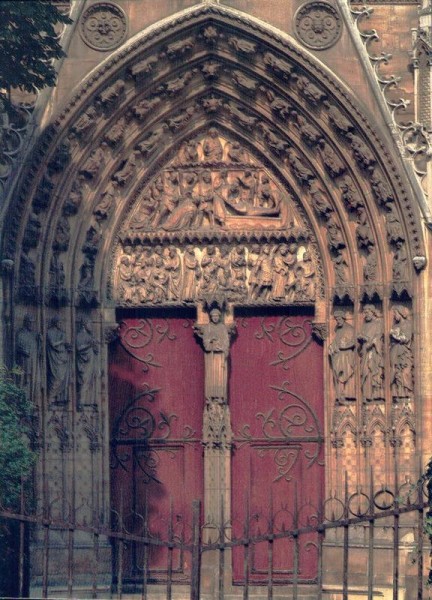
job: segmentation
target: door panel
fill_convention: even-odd
[[[119,340],[111,347],[110,360],[111,478],[111,497],[116,513],[123,512],[123,522],[129,532],[143,535],[147,527],[149,534],[158,539],[167,540],[169,526],[177,539],[190,534],[192,500],[203,498],[203,468],[201,440],[204,387],[204,377],[202,352],[194,337],[192,327],[193,321],[177,314],[167,318],[148,316],[125,318],[121,321]],[[125,576],[131,579],[140,578],[143,564],[143,548],[133,544],[126,547]],[[150,580],[163,581],[167,570],[168,554],[166,548],[153,548],[149,558]],[[175,551],[172,568],[177,580],[187,582],[189,574],[182,556]]]
[[[242,537],[246,522],[251,535],[258,535],[268,532],[273,521],[273,530],[280,531],[310,524],[317,511],[318,500],[322,496],[324,480],[323,457],[323,420],[324,414],[322,348],[313,338],[311,318],[305,316],[280,314],[268,316],[245,316],[237,320],[238,335],[232,346],[231,357],[230,402],[235,445],[232,464],[232,512],[234,535]],[[287,582],[292,580],[296,560],[298,560],[298,580],[306,582],[316,578],[317,558],[313,536],[301,536],[296,550],[294,540],[275,541],[273,559],[274,581]],[[254,546],[250,561],[250,580],[262,583],[266,581],[269,567],[268,544],[261,543]],[[243,549],[233,551],[233,576],[235,584],[244,581]]]

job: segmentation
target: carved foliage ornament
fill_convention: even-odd
[[[82,38],[86,44],[92,48],[99,50],[110,50],[117,47],[124,41],[127,31],[127,22],[125,12],[118,6],[111,3],[104,2],[92,5],[83,14],[80,25],[80,30]]]
[[[296,13],[295,18],[295,28],[297,36],[304,45],[310,48],[321,50],[326,49],[335,44],[341,34],[342,28],[342,24],[340,16],[336,9],[327,2],[318,1],[316,2],[309,2],[300,7]]]

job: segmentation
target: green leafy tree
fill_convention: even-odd
[[[15,383],[17,371],[10,371],[0,367],[0,509],[15,512],[20,510],[21,489],[23,480],[29,478],[36,460],[36,453],[30,448],[29,439],[29,434],[33,412],[33,407],[26,397],[25,393]],[[17,593],[16,586],[18,579],[17,567],[18,563],[18,535],[19,527],[18,522],[8,519],[1,519],[0,524],[0,596],[14,597]],[[27,488],[31,490],[31,485],[27,484]]]
[[[0,100],[7,105],[11,89],[16,89],[29,92],[36,92],[47,86],[54,86],[56,78],[56,72],[52,61],[65,55],[59,42],[59,38],[55,28],[57,24],[72,23],[69,17],[61,13],[57,7],[48,0],[1,0],[0,5]]]

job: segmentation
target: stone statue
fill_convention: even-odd
[[[335,310],[334,315],[336,321],[335,336],[333,341],[329,347],[329,355],[333,373],[333,378],[336,395],[336,401],[342,403],[350,399],[355,399],[355,380],[354,376],[355,370],[355,348],[356,344],[354,332],[354,328],[347,321],[347,313],[343,310]]]
[[[357,339],[360,345],[361,369],[361,386],[364,401],[369,402],[375,400],[384,400],[384,394],[383,386],[384,378],[383,339],[383,328],[382,319],[378,310],[375,306],[366,304],[363,311],[364,317],[364,322],[362,330]]]
[[[209,316],[209,323],[205,325],[194,325],[195,334],[202,339],[205,355],[205,395],[207,402],[216,401],[223,404],[227,403],[228,397],[228,359],[230,344],[230,339],[235,330],[235,324],[230,325],[224,324],[223,311],[224,303],[217,300],[213,300],[206,303]]]
[[[30,314],[25,314],[23,321],[23,327],[17,332],[16,341],[16,364],[22,369],[22,374],[20,377],[20,386],[24,389],[29,400],[34,401],[36,396],[39,377],[40,349],[40,336],[33,331],[34,319]]]
[[[47,333],[46,340],[47,364],[47,375],[48,397],[50,402],[61,404],[66,404],[68,400],[68,390],[70,375],[70,358],[71,346],[66,342],[64,333],[61,327],[59,317],[56,316],[51,319]]]
[[[86,320],[82,319],[78,322],[76,338],[76,375],[78,403],[82,405],[95,405],[95,400],[96,368],[95,357],[98,353],[98,347],[90,329],[89,324]]]
[[[390,331],[390,340],[391,344],[390,353],[391,375],[391,385],[393,400],[398,401],[404,399],[412,398],[413,394],[413,363],[412,340],[412,326],[410,312],[407,307],[397,305],[393,307],[393,325]]]

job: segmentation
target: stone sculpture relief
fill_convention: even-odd
[[[204,351],[205,371],[205,397],[206,401],[203,418],[203,439],[205,447],[215,448],[220,447],[226,447],[231,441],[230,421],[228,403],[228,372],[229,366],[228,359],[231,340],[236,331],[235,323],[226,323],[225,300],[219,297],[205,299],[204,305],[208,315],[208,324],[195,323],[194,328],[195,334],[201,339]]]
[[[361,363],[360,364],[361,385],[363,401],[367,402],[384,400],[384,333],[382,317],[379,310],[374,305],[366,304],[363,309],[364,323],[358,338]]]
[[[139,245],[135,246],[125,245],[118,254],[115,284],[118,295],[116,299],[122,305],[134,306],[142,304],[187,303],[195,302],[213,294],[222,293],[231,301],[249,304],[260,303],[312,303],[316,297],[317,276],[315,263],[305,243],[291,241],[291,243],[273,244],[239,244],[235,243],[179,246],[174,244],[152,246]]]
[[[337,10],[328,3],[317,0],[315,1],[307,2],[298,9],[295,15],[295,30],[298,37],[303,44],[309,48],[320,50],[328,48],[335,44],[341,34],[342,26],[342,20]]]
[[[30,401],[35,401],[38,388],[41,353],[41,342],[40,335],[33,330],[34,322],[34,318],[29,314],[25,314],[23,321],[23,326],[18,331],[16,337],[16,363],[22,371],[19,377],[20,381],[20,387],[25,390],[27,396]]]
[[[413,361],[412,340],[413,334],[410,310],[406,306],[397,305],[393,307],[393,323],[390,332],[390,352],[391,374],[391,387],[393,400],[396,402],[403,400],[412,399],[414,387],[413,374],[413,369],[414,365]]]
[[[51,319],[47,332],[46,341],[47,375],[48,399],[50,403],[64,405],[68,403],[70,374],[70,355],[72,348],[70,344],[66,342],[65,334],[61,327],[59,316],[56,316]]]
[[[150,231],[160,229],[167,231],[194,230],[221,228],[229,228],[229,224],[234,228],[260,228],[267,225],[276,228],[287,227],[290,218],[288,205],[289,198],[263,169],[254,163],[248,152],[236,141],[229,141],[221,137],[215,128],[210,128],[207,134],[199,139],[192,139],[183,143],[177,156],[172,162],[170,167],[161,172],[154,182],[141,193],[141,199],[131,217],[129,227],[135,231]],[[130,160],[113,176],[118,183],[126,181],[133,171],[133,164],[129,170]],[[144,144],[152,143],[150,137]],[[133,154],[134,162],[137,157]]]
[[[333,375],[333,379],[336,397],[336,401],[341,404],[348,400],[354,400],[356,396],[355,393],[355,378],[356,352],[356,341],[353,326],[347,322],[347,313],[343,310],[335,310],[334,315],[336,323],[335,335],[333,340],[329,347],[329,354]]]
[[[81,319],[78,323],[77,331],[75,339],[76,361],[76,380],[78,405],[96,405],[96,380],[97,376],[96,367],[96,356],[98,353],[98,345],[93,335],[89,324],[85,319]]]

